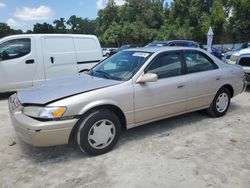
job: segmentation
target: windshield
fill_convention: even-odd
[[[130,79],[139,69],[150,56],[152,54],[148,52],[124,51],[122,51],[106,59],[91,69],[88,73],[91,75],[108,79],[121,80],[125,81]]]

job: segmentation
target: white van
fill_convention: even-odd
[[[90,35],[59,34],[58,34],[29,34],[25,35],[15,35],[3,38],[0,41],[0,93],[10,91],[14,91],[18,89],[33,86],[42,81],[66,76],[75,75],[83,71],[92,67],[102,59],[102,50],[99,41],[96,36]]]

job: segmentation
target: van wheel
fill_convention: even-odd
[[[230,93],[228,89],[223,87],[223,88],[220,89],[215,96],[215,97],[209,108],[208,107],[207,112],[210,116],[215,117],[220,117],[226,114],[227,111],[230,105]]]
[[[117,142],[121,132],[121,125],[120,120],[117,116],[116,114],[109,110],[103,109],[97,109],[89,113],[81,119],[80,120],[80,125],[77,134],[77,143],[81,151],[83,151],[90,155],[94,155],[92,156],[103,154],[109,151],[114,147]]]

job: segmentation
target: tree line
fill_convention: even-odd
[[[193,40],[205,44],[207,32],[210,26],[212,27],[215,35],[215,43],[230,43],[246,41],[250,39],[250,0],[173,0],[170,5],[163,0],[126,0],[124,5],[120,6],[116,5],[114,0],[109,0],[106,7],[98,11],[98,15],[96,19],[81,18],[74,15],[67,20],[64,17],[54,21],[53,24],[47,23],[36,23],[31,31],[30,29],[25,33],[64,33],[87,34],[93,34],[97,35],[103,46],[113,46],[117,47],[123,44],[139,43],[146,44],[153,40],[186,39]],[[4,23],[0,23],[0,38],[6,35],[18,33],[23,33],[19,30],[14,30]]]

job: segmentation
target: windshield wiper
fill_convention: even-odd
[[[98,70],[94,72],[96,72],[102,74],[105,78],[110,79],[111,77],[108,73],[100,70]]]

